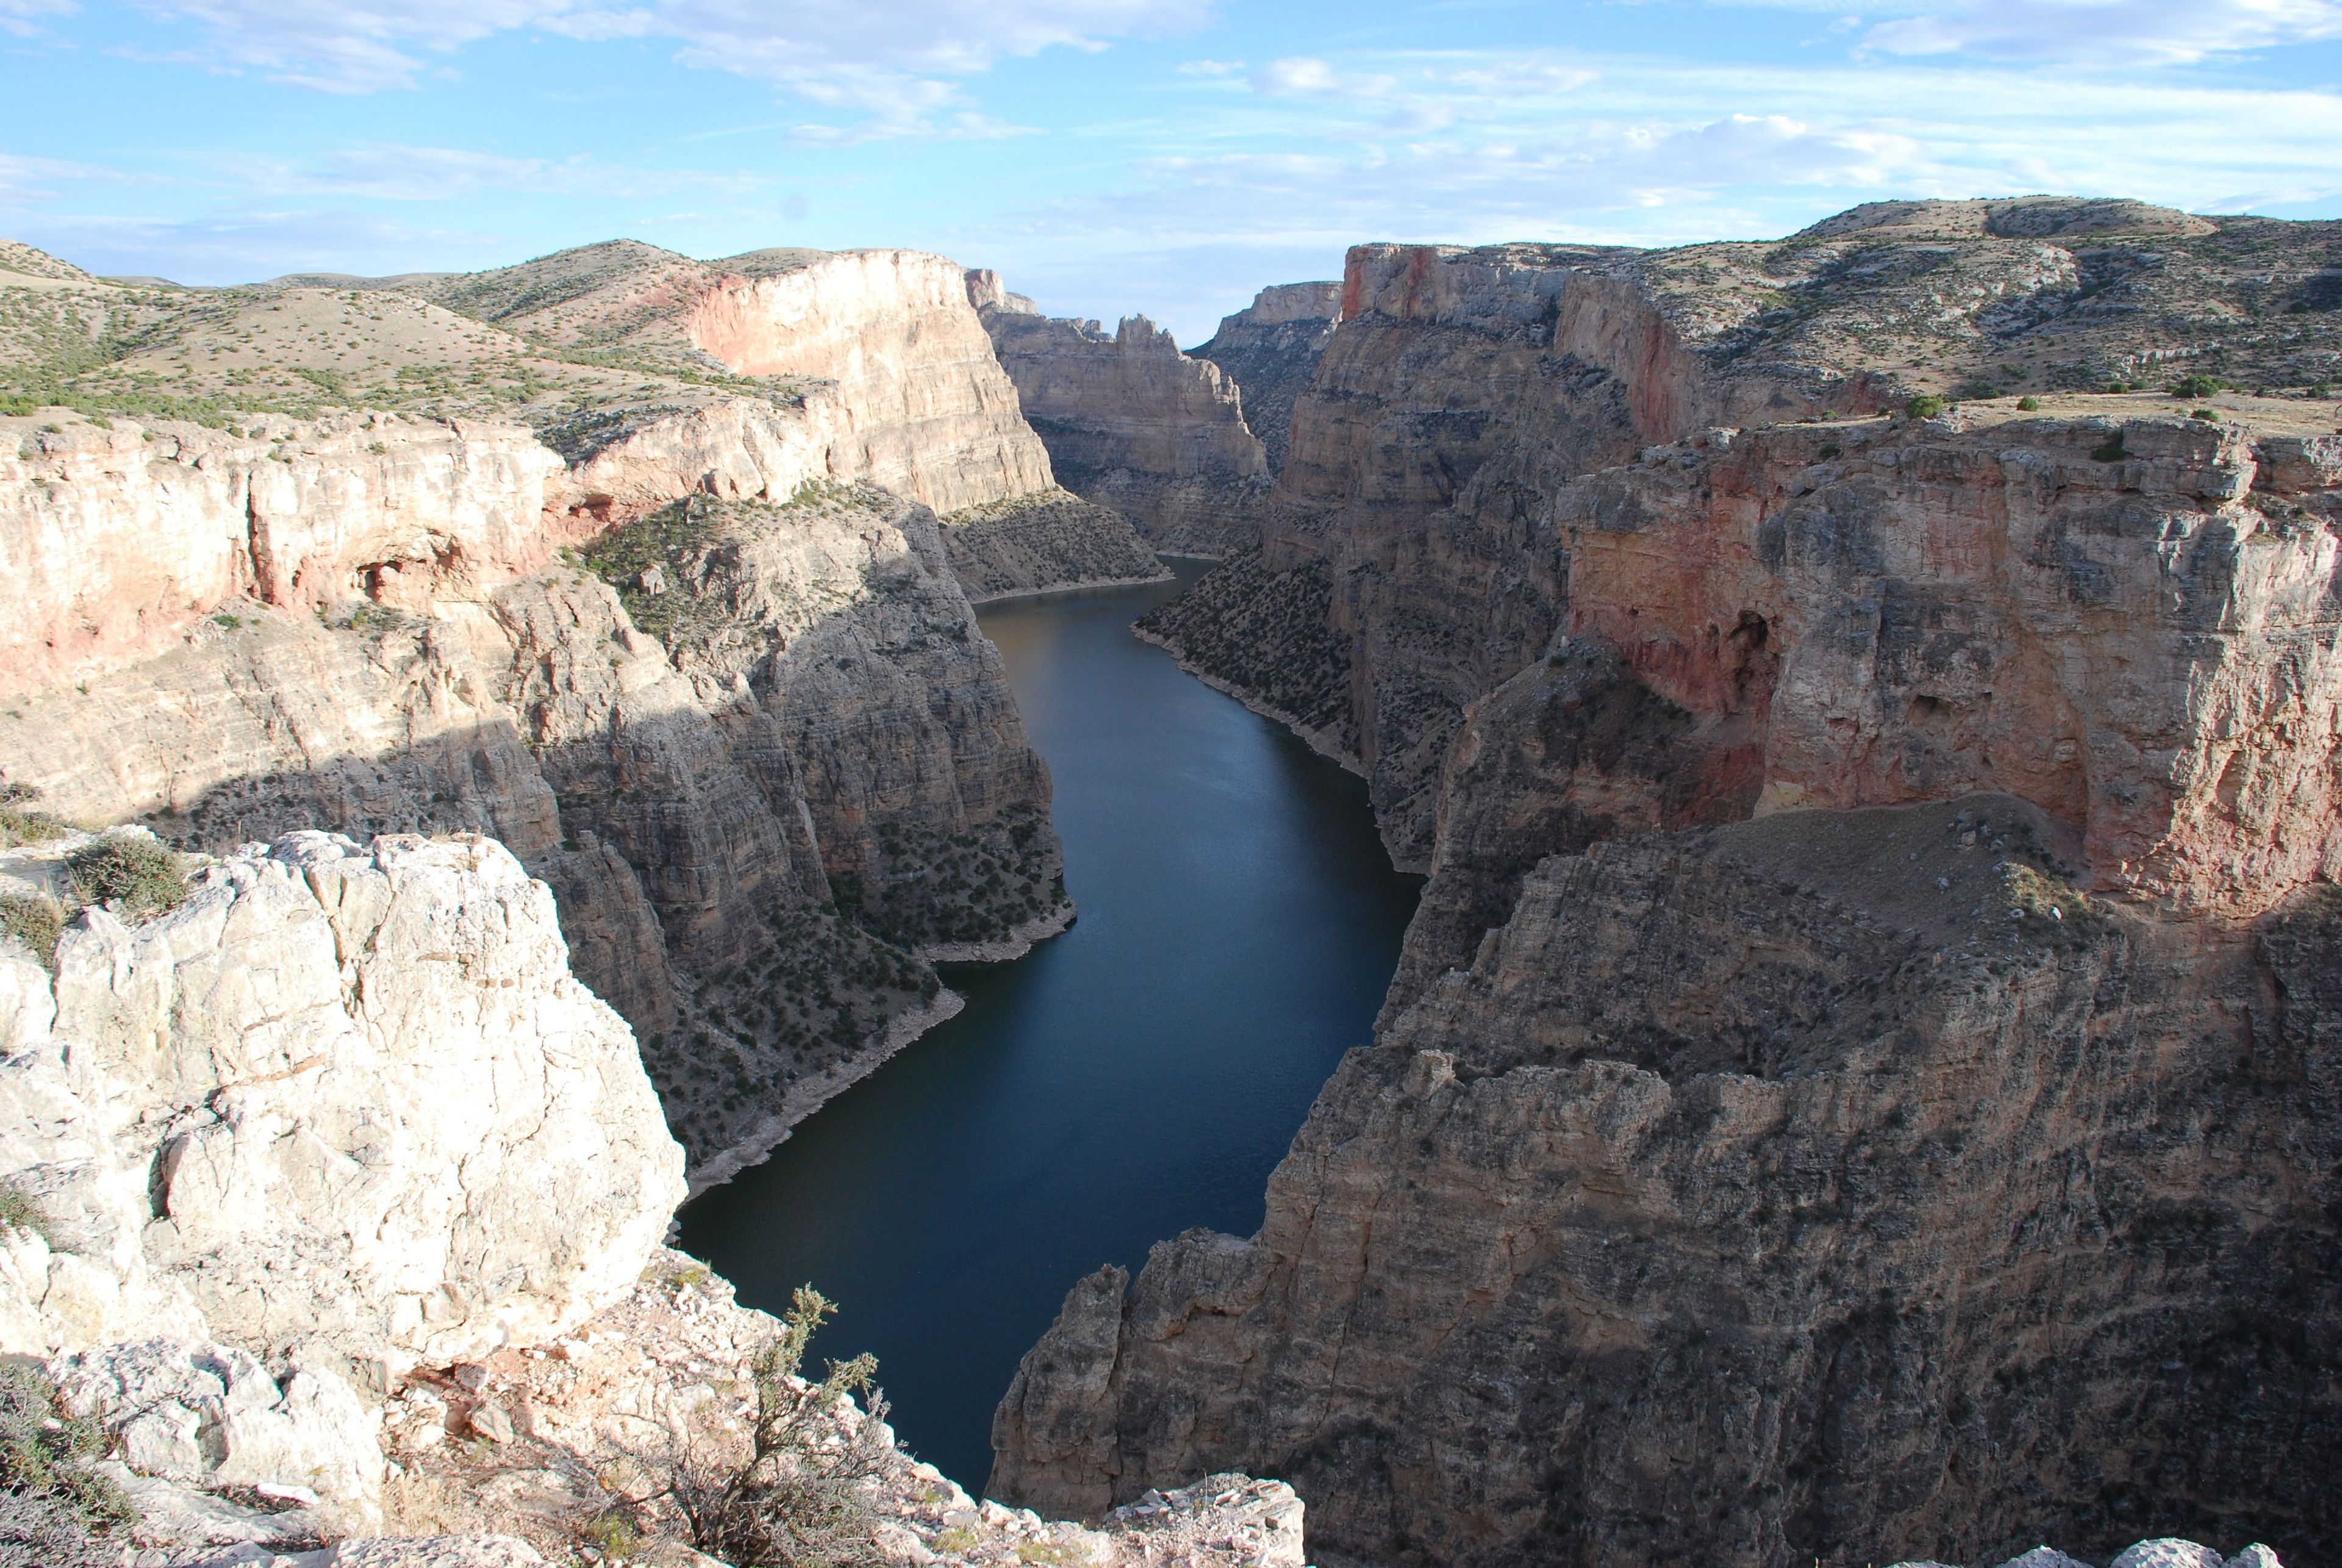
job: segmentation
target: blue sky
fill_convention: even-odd
[[[997,269],[1057,315],[1152,314],[1191,345],[1264,284],[1337,275],[1343,247],[1359,240],[1576,239],[1644,244],[1779,235],[1864,199],[2051,191],[2133,195],[2197,210],[2342,217],[2342,0],[1780,0],[1280,5],[1228,0],[367,0],[339,6],[289,0],[0,0],[0,229],[96,271],[223,284],[314,269],[371,273],[481,267],[622,235],[706,257],[772,245],[918,246]]]

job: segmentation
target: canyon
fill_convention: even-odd
[[[1188,665],[1366,774],[1393,858],[1430,874],[1373,1044],[1345,1060],[1268,1188],[1266,1222],[1249,1239],[1196,1231],[1076,1285],[998,1412],[994,1493],[1078,1512],[1203,1466],[1285,1476],[1310,1501],[1312,1543],[1386,1563],[1995,1560],[2050,1534],[2095,1558],[2154,1528],[2331,1555],[2342,1411],[2331,1398],[2336,1193],[2326,944],[2333,941],[2336,532],[2342,499],[2333,315],[2302,305],[2342,256],[2342,229],[2034,198],[1862,207],[1780,243],[1645,253],[1566,246],[1354,247],[1334,332],[1295,411],[1263,541],[1140,624]],[[2213,380],[2187,407],[2137,381],[2145,367]]]
[[[1182,355],[1169,335],[1141,316],[1126,317],[1110,336],[1095,322],[1046,317],[985,275],[972,275],[969,286],[1003,367],[1015,383],[1024,413],[1048,448],[1055,469],[1070,490],[1127,517],[1151,545],[1168,554],[1218,558],[1256,544],[1269,488],[1268,459],[1262,441],[1248,425],[1237,384],[1216,364]]]
[[[0,556],[21,591],[0,661],[0,775],[73,821],[149,823],[183,848],[218,851],[302,828],[492,834],[555,888],[578,969],[637,1029],[699,1183],[717,1179],[952,1007],[933,961],[1009,956],[1068,921],[1046,786],[968,600],[1078,583],[1155,580],[1163,571],[1122,516],[1060,490],[967,296],[963,268],[915,252],[767,253],[712,265],[622,242],[485,274],[377,281],[311,279],[187,297],[102,283],[36,253],[13,253],[16,325],[11,345],[90,409],[15,416],[0,434]],[[54,347],[76,331],[135,350],[94,365]],[[204,366],[158,390],[156,363]],[[763,984],[786,974],[794,1000],[775,1007]]]
[[[90,1423],[147,1566],[637,1560],[706,1568],[703,1485],[848,1463],[862,1554],[896,1563],[1458,1563],[1951,1560],[2067,1568],[2042,1537],[2123,1568],[2317,1568],[2342,1538],[2329,1477],[2342,1468],[2337,800],[2341,225],[2193,216],[2124,201],[1872,203],[1772,245],[1355,246],[1340,282],[1270,288],[1191,356],[1149,324],[1052,321],[991,275],[914,251],[761,251],[707,263],[621,241],[480,274],[298,277],[229,291],[99,280],[23,245],[0,252],[0,557],[23,609],[0,638],[0,1347],[55,1386],[56,1432]],[[1378,1020],[1321,1088],[1247,1238],[1194,1229],[1078,1281],[998,1406],[987,1502],[903,1452],[856,1366],[800,1376],[809,1306],[777,1321],[664,1242],[674,1213],[960,1005],[936,965],[1013,959],[1073,920],[1050,780],[973,603],[1074,584],[1161,581],[1154,549],[1226,557],[1138,634],[1362,776],[1392,864],[1428,876]],[[92,882],[102,865],[172,866],[161,911]]]

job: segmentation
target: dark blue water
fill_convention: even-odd
[[[771,1159],[685,1211],[682,1244],[732,1279],[745,1303],[778,1311],[797,1283],[811,1283],[842,1307],[812,1358],[874,1352],[902,1442],[974,1491],[986,1479],[992,1409],[1076,1279],[1108,1261],[1136,1270],[1151,1243],[1198,1224],[1247,1235],[1261,1223],[1264,1183],[1342,1052],[1367,1040],[1419,883],[1393,872],[1374,832],[1363,784],[1128,634],[1128,623],[1177,589],[1170,584],[1014,602],[985,612],[1035,742],[1050,764],[1077,924],[1017,963],[946,971],[968,1006],[800,1126]]]

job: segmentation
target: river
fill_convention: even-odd
[[[796,1284],[809,1282],[841,1306],[812,1359],[874,1352],[902,1443],[976,1493],[988,1474],[991,1412],[1076,1279],[1109,1261],[1137,1270],[1152,1243],[1197,1225],[1248,1235],[1261,1223],[1264,1183],[1342,1053],[1367,1041],[1420,882],[1392,870],[1374,830],[1363,783],[1128,634],[1128,624],[1201,574],[1202,564],[1175,562],[1178,583],[1011,601],[983,610],[1035,743],[1049,764],[1077,924],[1014,964],[945,970],[968,1005],[805,1123],[771,1157],[686,1208],[680,1244],[732,1279],[744,1303],[778,1312]]]

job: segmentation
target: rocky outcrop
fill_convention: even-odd
[[[2037,392],[2047,413],[2136,417],[2169,403],[2073,395],[2157,365],[2217,369],[2188,315],[2190,299],[2225,298],[2292,345],[2253,374],[2304,385],[2330,375],[2323,315],[2294,311],[2293,282],[2267,294],[2247,277],[2321,276],[2342,232],[2331,225],[2197,220],[2128,205],[2026,200],[1850,214],[1775,245],[1701,245],[1656,253],[1564,246],[1355,247],[1343,282],[1342,319],[1296,411],[1257,567],[1268,582],[1319,561],[1330,584],[1325,627],[1349,657],[1307,706],[1341,702],[1393,855],[1403,866],[1427,866],[1436,832],[1436,777],[1466,709],[1536,656],[1561,621],[1560,560],[1533,543],[1559,491],[1580,475],[1707,430],[1868,414],[1921,391],[1982,398]],[[1230,665],[1173,640],[1196,666],[1242,688],[1246,667],[1320,666],[1310,647],[1255,647]],[[1194,591],[1203,620],[1228,622],[1257,589],[1208,578]],[[2142,225],[2132,245],[2109,237],[2125,224]],[[2273,428],[2294,432],[2284,404]]]
[[[325,620],[239,604],[163,658],[0,709],[0,770],[58,813],[89,821],[148,820],[174,842],[215,850],[315,824],[351,834],[467,831],[497,835],[555,888],[580,974],[635,1023],[675,1127],[703,1173],[763,1152],[824,1096],[867,1071],[948,1005],[918,952],[1013,954],[1067,919],[1044,768],[1026,740],[1000,666],[953,577],[931,513],[873,489],[835,489],[783,506],[701,500],[666,510],[588,544],[582,562],[483,593],[459,584],[410,612],[366,603]]]
[[[1271,1184],[1264,1228],[1249,1240],[1196,1233],[1158,1247],[1136,1282],[1094,1276],[1027,1361],[996,1423],[996,1492],[1062,1509],[1096,1509],[1169,1477],[1230,1466],[1290,1478],[1326,1548],[1397,1563],[1996,1561],[2051,1533],[2096,1557],[2157,1528],[2330,1554],[2342,1521],[2313,1475],[2342,1459],[2335,1377],[2334,1051],[2323,954],[2335,939],[2332,670],[2342,473],[2324,404],[2232,396],[2197,420],[2143,395],[2042,396],[2038,419],[1981,396],[1944,419],[1863,415],[1898,385],[1865,335],[1927,327],[1950,343],[2022,344],[2050,307],[2092,353],[2162,331],[2140,292],[2122,316],[2057,290],[2058,234],[2146,220],[2085,204],[1983,204],[1976,238],[1906,228],[1897,215],[1798,237],[1762,265],[1807,269],[1796,313],[1754,308],[1726,246],[1676,253],[1354,251],[1343,318],[1297,415],[1266,542],[1148,623],[1186,660],[1350,752],[1370,774],[1387,843],[1433,873],[1372,1045],[1344,1063]],[[2156,237],[2209,266],[2244,231],[2187,222]]]
[[[683,1193],[682,1167],[623,1020],[570,976],[551,894],[497,844],[383,837],[370,848],[311,832],[215,865],[179,911],[136,928],[93,908],[57,943],[55,977],[19,948],[8,954],[4,1176],[42,1217],[42,1229],[9,1232],[1,1333],[8,1352],[47,1355],[165,1333],[207,1334],[274,1359],[311,1356],[383,1382],[425,1360],[445,1363],[563,1332],[627,1290]]]
[[[737,1306],[729,1285],[690,1259],[671,1252],[655,1263],[631,1294],[537,1355],[504,1352],[449,1376],[413,1382],[387,1411],[385,1444],[401,1474],[389,1490],[390,1503],[449,1532],[510,1531],[556,1559],[574,1547],[583,1526],[616,1510],[644,1539],[643,1560],[657,1563],[684,1526],[653,1479],[686,1459],[739,1463],[755,1414],[756,1355],[781,1329],[771,1316]],[[1142,1499],[1087,1525],[977,1500],[934,1468],[894,1448],[892,1433],[880,1424],[866,1495],[874,1503],[878,1559],[901,1563],[979,1564],[1085,1562],[1105,1568],[1301,1568],[1304,1509],[1290,1486],[1225,1473]],[[861,1434],[872,1418],[847,1401],[831,1413],[839,1443]]]
[[[394,604],[427,592],[435,580],[489,588],[545,564],[554,546],[539,524],[546,482],[560,462],[525,431],[508,426],[447,426],[394,418],[348,417],[314,424],[259,417],[241,434],[182,423],[162,426],[0,418],[0,566],[12,584],[13,611],[0,634],[0,694],[25,692],[149,656],[179,641],[195,623],[238,598],[305,611],[373,593]]]
[[[2332,990],[2323,969],[2338,928],[2328,899],[2231,938],[2200,924],[2170,925],[2076,892],[2040,848],[2053,826],[2006,796],[1951,804],[1782,814],[1732,827],[1610,840],[1531,873],[1506,924],[1342,1065],[1271,1183],[1264,1229],[1250,1241],[1198,1233],[1157,1246],[1127,1301],[1112,1277],[1086,1283],[1022,1371],[1000,1417],[995,1493],[1053,1509],[1095,1509],[1172,1476],[1244,1463],[1287,1477],[1310,1503],[1315,1542],[1387,1562],[1881,1561],[1903,1553],[1991,1562],[2048,1533],[2097,1556],[2151,1526],[2229,1539],[2258,1528],[2287,1553],[2319,1557],[2342,1526],[2320,1476],[2342,1456],[2327,1341],[2342,1321],[2335,1273]]]
[[[1261,443],[1247,427],[1238,388],[1216,365],[1182,355],[1169,335],[1140,316],[1126,317],[1110,336],[1092,322],[1052,318],[995,305],[980,313],[1001,363],[1015,384],[1026,417],[1046,444],[1058,481],[1080,496],[1126,515],[1154,548],[1179,554],[1223,556],[1255,544],[1268,492],[1267,464]],[[983,290],[972,280],[971,298]]]
[[[1250,307],[1223,318],[1214,336],[1193,352],[1193,357],[1217,365],[1241,390],[1247,425],[1260,437],[1271,475],[1281,470],[1286,459],[1294,405],[1313,382],[1317,363],[1334,330],[1341,299],[1341,284],[1329,281],[1276,285],[1261,290]]]

